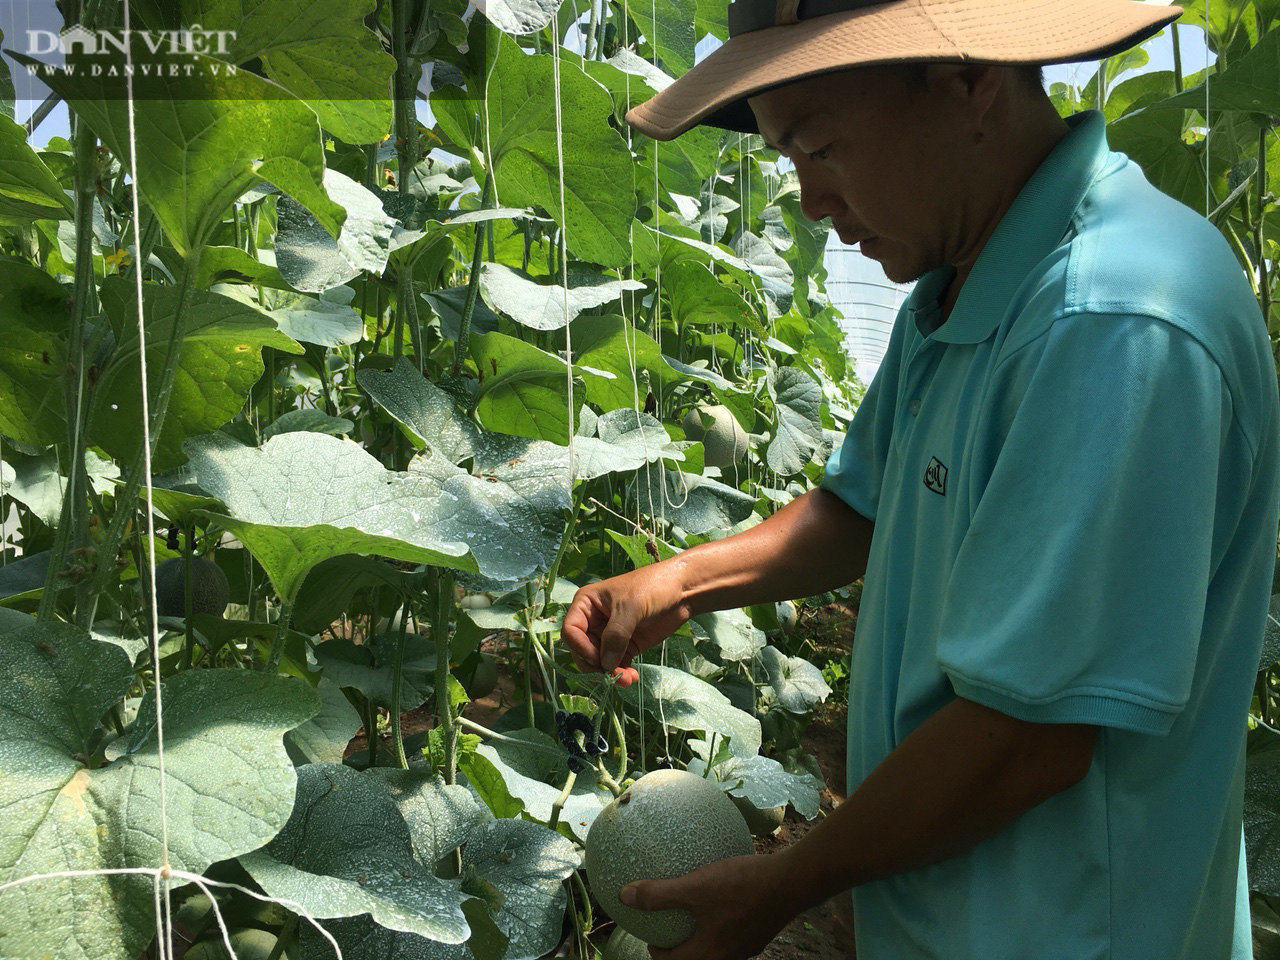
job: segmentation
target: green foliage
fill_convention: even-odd
[[[133,39],[133,59],[196,70],[136,78],[132,141],[121,51],[110,45],[92,70],[48,77],[76,118],[74,137],[35,151],[14,116],[12,79],[0,75],[0,517],[20,528],[0,570],[0,804],[7,812],[0,883],[54,870],[158,866],[159,778],[154,691],[163,693],[169,850],[174,867],[248,882],[312,908],[349,957],[534,960],[559,949],[567,914],[573,955],[590,956],[574,850],[618,791],[659,764],[686,765],[750,808],[816,816],[820,776],[801,734],[824,705],[847,698],[846,660],[811,663],[807,616],[796,629],[770,605],[701,615],[639,661],[640,683],[625,690],[577,673],[557,636],[576,588],[755,524],[814,485],[862,396],[823,286],[826,225],[804,219],[795,171],[782,172],[759,139],[699,128],[669,144],[628,132],[621,116],[691,65],[699,37],[725,35],[724,4],[673,0],[626,18],[618,5],[575,27],[573,5],[502,1],[464,22],[460,0],[133,0],[134,28],[231,30],[227,47],[186,56]],[[1102,108],[1113,147],[1130,152],[1160,188],[1212,217],[1250,277],[1274,337],[1280,336],[1277,290],[1276,4],[1193,3],[1183,20],[1207,25],[1217,58],[1205,131],[1205,77],[1133,73],[1145,51],[1111,57],[1083,87],[1053,90],[1059,109]],[[0,897],[5,956],[139,957],[155,939],[151,882],[147,875],[31,880]],[[1246,803],[1249,866],[1260,891],[1278,895],[1274,764],[1280,646],[1269,633],[1256,696]],[[328,944],[290,911],[218,889],[241,954],[319,955]],[[189,532],[193,559],[230,601],[205,607],[198,584],[189,624],[175,543],[146,539],[148,498],[162,519]],[[588,719],[599,738],[586,765],[556,736],[555,703]],[[480,731],[468,700],[495,679],[508,713]],[[149,552],[161,567],[158,658],[150,653],[146,580]],[[415,90],[430,63],[435,128],[420,127]],[[192,956],[219,953],[206,897]],[[550,46],[573,28],[588,36],[585,56]]]

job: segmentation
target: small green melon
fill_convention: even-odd
[[[215,562],[203,556],[195,555],[191,559],[192,609],[194,614],[204,613],[217,617],[224,613],[229,601],[229,585],[226,575]],[[185,596],[184,565],[182,557],[175,557],[164,561],[156,567],[156,595],[158,612],[160,616],[185,617]]]
[[[751,833],[739,810],[715,784],[684,770],[657,770],[642,776],[600,813],[592,824],[586,840],[585,865],[596,897],[604,911],[624,929],[648,944],[669,948],[686,941],[695,929],[692,914],[682,910],[647,911],[623,905],[617,897],[622,886],[639,879],[676,877],[723,858],[754,853]]]
[[[647,944],[620,927],[615,927],[604,947],[602,953],[603,960],[650,960],[651,956]]]
[[[779,830],[785,818],[786,804],[764,809],[754,806],[747,798],[734,795],[730,795],[730,799],[741,813],[753,836],[758,837],[766,837],[771,836]]]
[[[481,699],[493,691],[496,686],[498,675],[498,670],[496,661],[489,653],[482,652],[476,655],[476,660],[474,667],[466,677],[460,678],[469,698],[473,700]]]
[[[691,408],[682,422],[687,439],[703,441],[705,464],[723,469],[731,467],[745,457],[749,441],[746,433],[728,408],[721,405]],[[703,422],[704,417],[711,421],[704,429]]]

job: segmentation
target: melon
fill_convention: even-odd
[[[603,960],[650,960],[651,956],[646,943],[619,927],[615,927],[604,947],[602,953]]]
[[[609,804],[594,820],[586,840],[585,865],[593,891],[603,910],[622,928],[646,943],[669,949],[687,940],[694,930],[694,917],[686,910],[647,911],[623,905],[617,896],[622,887],[636,880],[676,878],[719,859],[754,853],[749,827],[732,801],[713,783],[691,773],[673,769],[648,772]]]
[[[208,614],[219,618],[224,613],[229,601],[229,585],[226,575],[215,562],[203,556],[193,555],[191,559],[192,614]],[[182,557],[173,557],[159,564],[156,569],[156,597],[158,614],[162,616],[185,617],[185,587],[184,564]]]
[[[759,808],[754,805],[745,797],[730,795],[730,799],[743,816],[753,836],[761,838],[771,836],[779,830],[785,818],[786,804],[779,805],[771,808]]]
[[[722,469],[731,467],[742,459],[748,448],[748,436],[729,409],[721,405],[691,408],[682,422],[687,439],[704,442],[704,464]]]

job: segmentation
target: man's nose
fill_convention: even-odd
[[[806,177],[797,170],[800,181],[800,205],[803,215],[811,221],[817,222],[827,217],[834,217],[843,210],[843,203],[838,194],[816,180],[813,176]]]

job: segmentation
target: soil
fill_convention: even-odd
[[[813,721],[801,739],[805,749],[817,759],[827,787],[821,792],[819,818],[808,822],[790,808],[781,828],[772,836],[755,840],[757,854],[775,853],[798,841],[845,799],[845,749],[847,709],[842,700],[830,702],[815,713]],[[759,956],[763,960],[856,960],[851,902],[847,892],[796,917]],[[856,615],[856,595],[852,604],[836,603],[803,613],[800,627],[812,648],[807,654],[819,667],[831,659],[848,658]],[[486,726],[517,701],[511,678],[505,670],[500,670],[498,685],[489,696],[470,702],[463,715]],[[431,727],[432,710],[428,705],[402,714],[402,731],[405,737]],[[368,748],[363,728],[347,747],[347,755]],[[391,750],[389,738],[381,737],[379,750]],[[504,651],[493,651],[492,640],[485,648],[497,653],[502,664]]]

